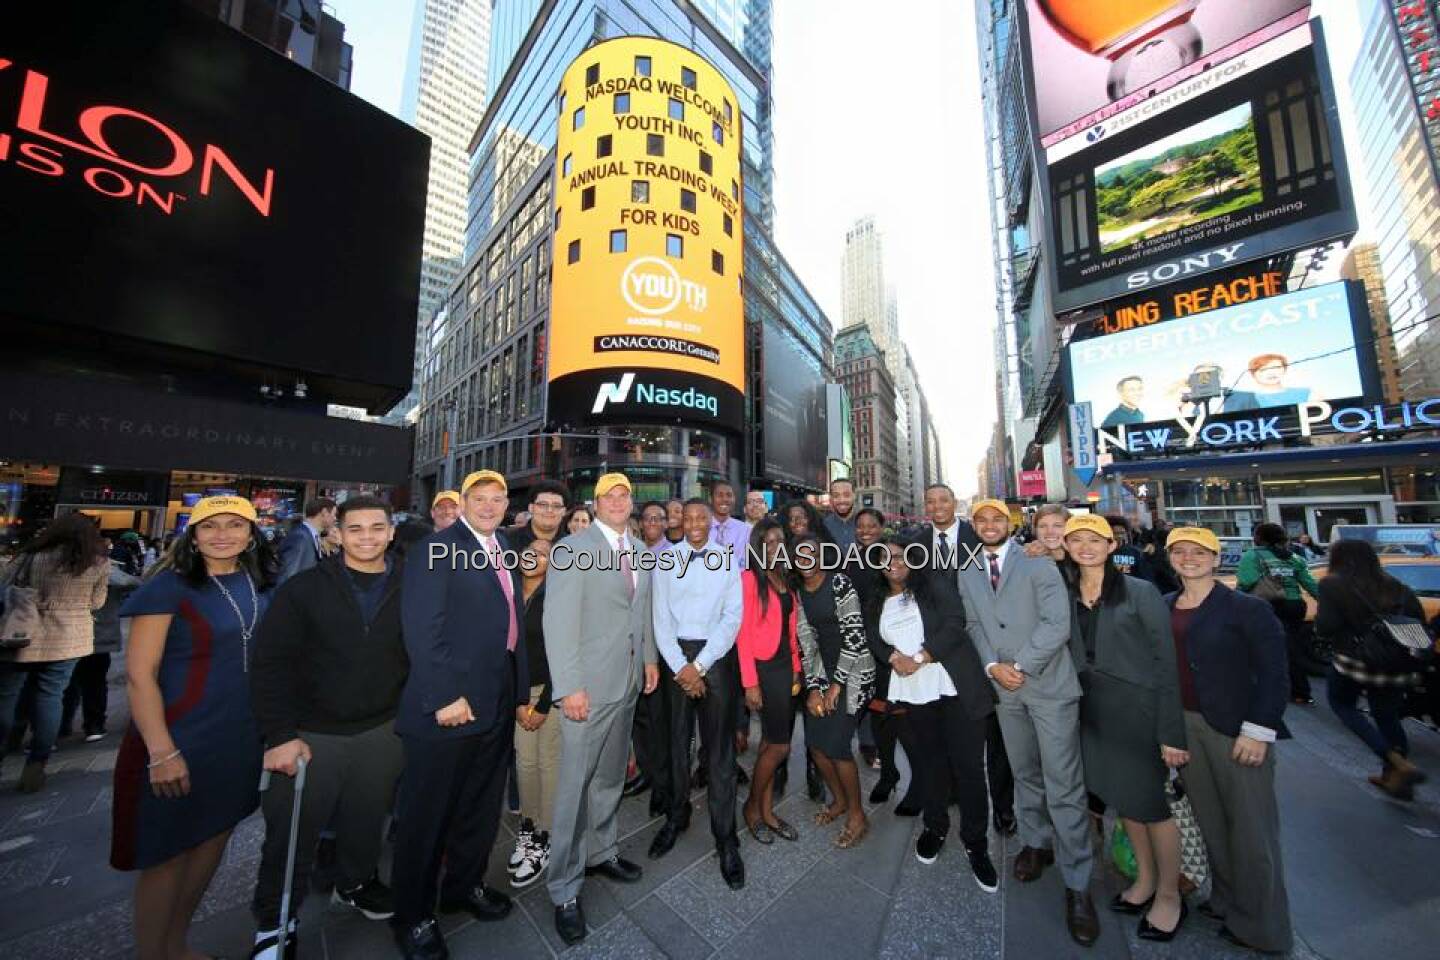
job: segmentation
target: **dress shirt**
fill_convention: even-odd
[[[747,553],[751,526],[743,521],[730,516],[724,520],[712,520],[710,542],[722,549],[733,548],[739,569],[745,569],[748,561]],[[682,540],[677,546],[682,546],[687,542]]]
[[[501,567],[496,567],[496,574],[506,598],[509,609],[509,624],[507,636],[507,650],[514,651],[519,641],[519,628],[513,602],[513,592],[514,586],[510,571]],[[474,528],[462,514],[458,518],[485,550],[488,558],[494,550],[499,550],[503,555],[503,549],[498,542],[496,534],[484,535]]]
[[[940,534],[944,534],[946,538],[944,548],[949,550],[955,559],[955,565],[952,569],[958,569],[960,564],[966,560],[968,554],[961,551],[957,540],[960,520],[956,517],[948,528],[943,529],[933,528],[932,537],[932,550],[939,552],[942,548]]]
[[[671,570],[655,570],[653,582],[653,616],[657,648],[673,673],[677,673],[688,663],[679,646],[679,639],[704,640],[705,644],[694,661],[703,673],[733,648],[742,619],[743,599],[739,566],[725,549],[712,540],[699,550],[681,575],[681,563],[676,563]],[[724,561],[718,570],[707,569],[702,555],[712,552],[719,554]],[[692,548],[687,541],[671,548],[681,559],[690,559]]]
[[[593,522],[599,526],[607,541],[612,548],[618,551],[622,551],[628,547],[633,549],[638,545],[630,539],[628,530],[624,531],[618,531],[597,519]],[[632,593],[638,585],[637,574],[638,564],[631,561],[629,573]],[[639,546],[643,546],[643,541],[639,541]]]
[[[301,522],[309,532],[312,539],[312,544],[317,558],[324,558],[324,553],[321,546],[322,536],[321,532],[307,520]]]
[[[848,518],[841,518],[832,511],[824,515],[822,519],[822,525],[839,546],[846,550],[856,542],[855,527],[855,515],[853,509]]]

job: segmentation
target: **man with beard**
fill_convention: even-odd
[[[855,493],[853,483],[849,478],[838,478],[831,481],[829,488],[830,508],[831,512],[824,516],[822,522],[832,539],[845,550],[855,543]]]

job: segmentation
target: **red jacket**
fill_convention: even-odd
[[[782,600],[773,590],[762,617],[756,576],[764,576],[764,571],[746,571],[742,574],[743,610],[741,625],[736,640],[743,687],[758,686],[759,682],[756,666],[756,661],[767,661],[775,657],[780,641],[780,624],[782,616]],[[793,669],[798,672],[801,664],[796,628],[799,614],[793,606],[787,631]],[[797,606],[800,600],[791,593]]]

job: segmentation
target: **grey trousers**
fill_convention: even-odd
[[[557,703],[548,722],[560,722],[561,756],[552,821],[547,887],[553,903],[561,905],[577,897],[583,884],[585,866],[598,865],[618,855],[616,816],[623,789],[630,748],[633,718],[638,694],[638,688],[616,703],[591,704],[587,721],[577,722],[567,719]]]
[[[1281,853],[1278,808],[1274,787],[1275,743],[1268,746],[1264,762],[1258,767],[1244,767],[1230,758],[1235,739],[1218,732],[1198,713],[1186,711],[1185,722],[1191,762],[1182,770],[1183,780],[1207,847],[1212,879],[1211,906],[1225,917],[1226,926],[1243,941],[1264,951],[1287,952],[1292,948],[1293,938]]]
[[[1093,858],[1081,755],[1078,699],[1056,700],[1007,696],[997,705],[997,715],[1014,779],[1015,806],[1020,839],[1025,846],[1054,850],[1067,889],[1087,890],[1091,878]]]
[[[302,731],[298,735],[311,749],[299,822],[291,910],[296,917],[307,893],[319,831],[332,824],[335,828],[339,886],[363,882],[375,875],[382,846],[384,822],[393,802],[395,784],[405,761],[401,741],[393,731],[393,720],[354,735],[331,735]],[[260,803],[267,827],[251,910],[261,931],[277,928],[294,795],[295,778],[275,773]]]

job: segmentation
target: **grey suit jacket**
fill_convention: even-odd
[[[632,559],[637,579],[633,599],[629,592],[618,554],[597,522],[581,532],[561,539],[553,547],[545,585],[546,595],[543,623],[545,647],[555,701],[584,689],[593,705],[623,701],[643,684],[643,666],[657,662],[651,603],[652,573]]]
[[[1003,565],[998,590],[991,589],[988,572],[982,562],[967,565],[957,575],[968,614],[970,631],[983,665],[998,662],[1017,662],[1025,672],[1026,682],[1014,693],[991,681],[1003,703],[1008,698],[1074,699],[1082,694],[1068,646],[1071,634],[1069,596],[1055,563],[1051,559],[1026,557],[1019,545],[1012,546]]]

